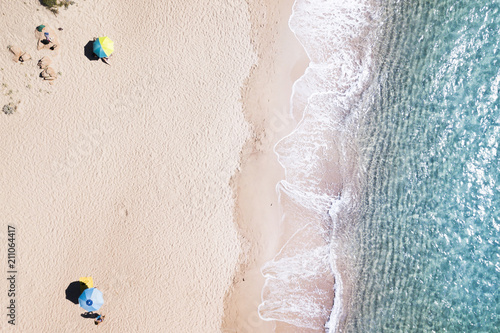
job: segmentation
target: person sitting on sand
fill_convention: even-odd
[[[50,50],[54,50],[57,46],[57,43],[56,45],[51,37],[50,37],[48,32],[46,32],[44,33],[45,39],[41,41],[46,45],[51,45],[50,48]]]
[[[49,33],[45,32],[44,35],[45,38],[41,39],[40,38],[40,43],[45,44],[43,45],[47,45],[51,43],[52,42],[52,38],[50,38]]]
[[[57,44],[59,44],[58,39],[56,34],[53,30],[48,27],[44,25],[39,25],[35,30],[35,36],[37,39],[37,50],[40,50],[45,48],[49,48],[53,50],[60,45]]]
[[[98,315],[95,320],[96,321],[94,321],[96,325],[98,325],[103,322],[103,321],[105,317],[104,315]]]

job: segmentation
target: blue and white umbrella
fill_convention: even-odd
[[[96,288],[89,288],[85,290],[84,290],[82,294],[80,296],[78,300],[81,307],[87,311],[97,311],[103,304],[104,303],[103,296],[102,292]]]

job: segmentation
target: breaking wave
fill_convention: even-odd
[[[299,122],[294,131],[276,144],[275,151],[281,164],[285,170],[285,179],[276,186],[283,214],[282,219],[284,245],[276,256],[261,268],[266,281],[262,291],[262,302],[258,309],[262,319],[282,322],[295,326],[299,332],[337,331],[352,283],[350,276],[344,264],[349,257],[350,225],[355,224],[364,174],[358,141],[360,123],[365,115],[369,106],[366,94],[375,72],[374,44],[380,27],[379,8],[369,0],[359,0],[348,2],[341,0],[296,0],[289,25],[308,54],[310,63],[304,74],[294,85],[291,101],[291,114]]]

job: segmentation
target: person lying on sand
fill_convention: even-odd
[[[31,60],[31,57],[28,53],[24,53],[19,59],[20,62],[24,62],[28,60]]]
[[[27,53],[22,50],[17,46],[9,46],[9,50],[14,54],[13,59],[13,61],[18,62],[24,62],[31,59],[31,56]]]
[[[45,69],[51,65],[52,61],[50,57],[46,56],[43,56],[39,61],[37,65],[38,65],[40,69]]]
[[[50,85],[54,84],[54,81],[57,77],[55,70],[51,67],[50,66],[46,68],[40,73],[40,77],[41,77],[45,80],[49,81]]]
[[[98,325],[103,322],[103,321],[105,317],[104,315],[100,316],[102,315],[98,315],[98,318],[97,316],[94,322],[97,326]]]
[[[9,50],[13,53],[13,60],[17,62],[23,53],[22,49],[21,49],[17,46],[8,46]]]

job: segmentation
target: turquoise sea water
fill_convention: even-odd
[[[289,25],[312,61],[303,76],[295,83],[292,98],[291,116],[297,120],[297,127],[275,145],[275,151],[286,176],[277,186],[281,210],[285,244],[278,254],[261,268],[265,281],[259,313],[262,319],[284,322],[291,326],[286,332],[500,332],[500,168],[498,146],[500,135],[500,2],[489,0],[466,1],[436,0],[397,1],[345,0],[296,0]]]
[[[362,128],[365,133],[361,142],[367,178],[360,216],[355,228],[356,238],[352,265],[357,272],[347,316],[341,328],[341,332],[500,332],[500,163],[499,159],[500,123],[500,2],[488,0],[465,1],[437,0],[393,1],[383,7],[384,28],[377,55],[379,64],[376,80],[371,88],[370,112]]]

